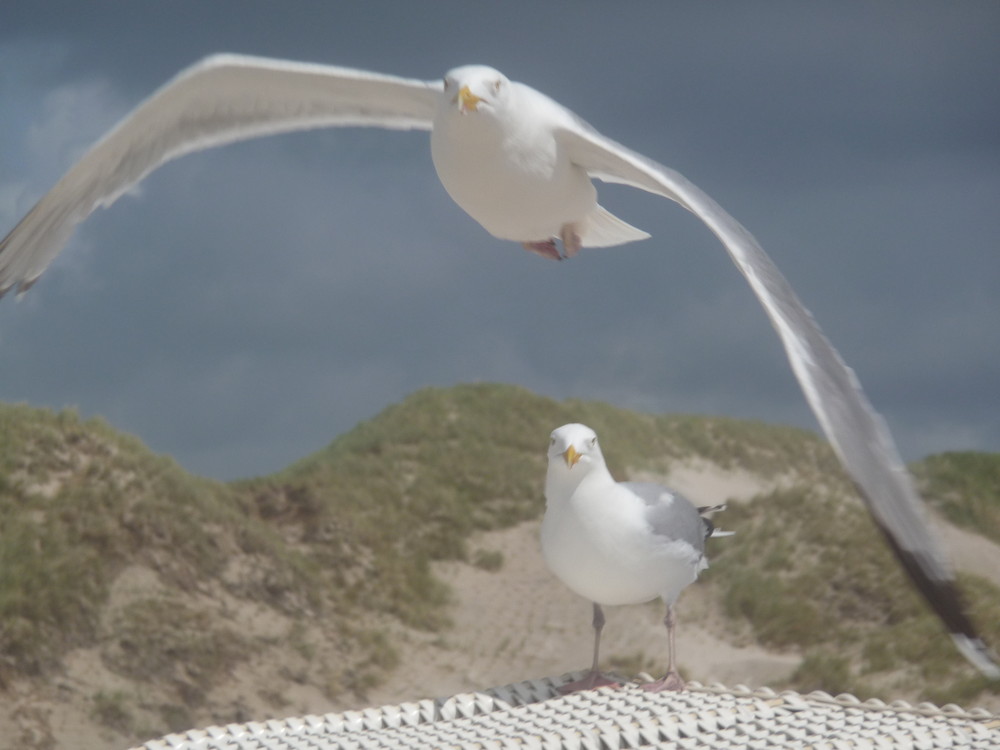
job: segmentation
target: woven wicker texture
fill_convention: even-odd
[[[285,750],[331,750],[335,748],[522,748],[614,750],[620,748],[808,748],[818,750],[971,748],[985,750],[1000,749],[1000,718],[985,711],[876,701],[861,702],[852,696],[806,695],[693,683],[683,692],[650,694],[633,685],[559,696],[555,688],[575,676],[527,681],[482,692],[365,710],[194,730],[143,744],[144,750],[235,750],[243,748]]]

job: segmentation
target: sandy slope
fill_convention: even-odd
[[[558,674],[589,666],[592,643],[591,605],[568,590],[548,572],[539,550],[538,522],[529,522],[509,530],[483,535],[480,541],[483,548],[502,551],[505,561],[501,571],[489,572],[459,564],[442,565],[439,572],[453,587],[457,596],[453,628],[442,639],[411,637],[404,650],[404,661],[395,678],[369,695],[374,703],[393,702],[407,697],[444,695],[540,676]],[[774,655],[756,647],[740,647],[726,643],[705,626],[684,627],[684,617],[700,621],[711,612],[711,605],[696,587],[685,592],[678,607],[679,624],[678,645],[682,668],[700,680],[759,685],[789,673],[799,661],[794,655]],[[602,643],[603,664],[621,660],[656,672],[666,662],[666,639],[660,602],[645,605],[606,609],[607,620]]]
[[[948,552],[954,567],[958,570],[979,576],[988,580],[996,586],[1000,587],[1000,546],[986,538],[975,533],[952,526],[938,516],[931,516],[931,524],[941,543]]]

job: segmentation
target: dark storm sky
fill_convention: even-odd
[[[505,3],[27,2],[7,0],[0,9],[0,234],[7,232],[85,148],[170,76],[209,53],[227,51],[329,63],[434,80],[461,63],[483,62],[550,94],[609,136],[683,172],[743,222],[775,259],[886,418],[907,460],[945,449],[1000,450],[1000,44],[1000,4],[993,2]],[[555,397],[576,396],[643,410],[721,414],[816,427],[773,332],[747,286],[707,228],[670,202],[623,187],[598,184],[602,204],[654,238],[618,248],[586,250],[570,262],[551,263],[491,237],[449,201],[431,166],[426,134],[351,129],[272,137],[185,157],[155,172],[137,191],[84,223],[51,270],[23,300],[0,303],[0,399],[97,413],[198,473],[224,478],[266,473],[297,459],[417,388],[478,380],[512,382]]]

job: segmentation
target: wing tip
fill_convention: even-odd
[[[31,279],[11,282],[0,286],[0,300],[12,290],[15,290],[15,299],[20,299],[37,282],[38,278],[37,276]]]
[[[884,536],[912,583],[932,610],[943,623],[959,652],[984,676],[991,680],[1000,681],[1000,660],[979,636],[975,627],[969,616],[956,580],[949,570],[940,567],[933,554],[918,554],[903,548],[898,540],[889,529],[876,519],[876,524]]]
[[[978,669],[983,676],[990,680],[1000,682],[1000,662],[988,646],[979,637],[971,637],[961,632],[952,632],[950,634],[956,646],[963,656]]]

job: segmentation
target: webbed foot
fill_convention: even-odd
[[[685,688],[686,683],[676,671],[672,671],[667,673],[664,677],[656,681],[640,685],[641,689],[651,692],[672,691],[679,691]]]
[[[597,671],[590,671],[586,676],[579,680],[562,685],[557,689],[561,694],[566,695],[583,690],[588,690],[608,686],[617,688],[621,686],[620,682],[612,678],[608,677]]]

